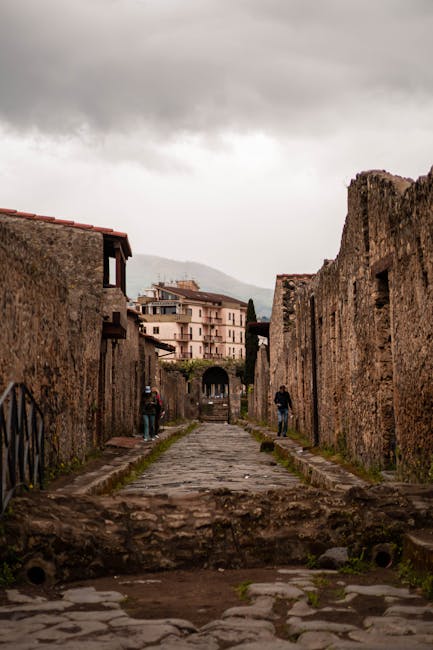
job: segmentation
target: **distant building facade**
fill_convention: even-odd
[[[144,333],[157,337],[162,341],[175,347],[175,351],[172,356],[166,356],[167,360],[198,359],[243,359],[245,355],[245,323],[247,303],[234,298],[220,294],[201,291],[193,280],[177,281],[174,286],[163,283],[154,284],[151,289],[137,299],[137,308],[142,315]]]

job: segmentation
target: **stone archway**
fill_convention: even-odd
[[[226,422],[229,420],[230,412],[230,383],[229,376],[226,370],[219,366],[209,367],[203,374],[201,380],[200,419],[205,421]]]
[[[229,398],[229,377],[227,371],[223,368],[219,366],[209,367],[203,374],[202,379],[202,392],[203,396],[213,399],[223,400]]]

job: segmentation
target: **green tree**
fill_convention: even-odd
[[[254,373],[258,347],[258,338],[257,334],[251,333],[248,328],[248,324],[251,323],[257,322],[257,319],[253,300],[249,299],[247,308],[246,319],[245,346],[246,350],[245,359],[245,383],[247,386],[254,383]]]

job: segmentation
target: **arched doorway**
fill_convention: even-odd
[[[228,421],[230,412],[229,403],[230,396],[229,383],[229,377],[227,371],[223,368],[218,366],[208,368],[203,374],[202,379],[202,396],[200,402],[200,419],[207,421]]]
[[[227,371],[221,367],[210,367],[204,373],[202,379],[202,391],[204,396],[214,399],[221,399],[228,398],[229,394],[229,379]]]

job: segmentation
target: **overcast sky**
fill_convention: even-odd
[[[209,264],[245,281],[273,288],[276,273],[313,272],[338,253],[346,211],[347,185],[358,172],[374,168],[414,178],[426,173],[433,164],[433,0],[92,0],[0,0],[0,205],[6,207],[126,230],[134,253],[146,253]]]

